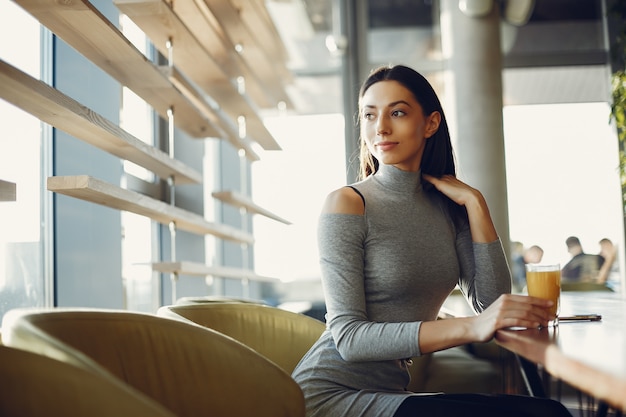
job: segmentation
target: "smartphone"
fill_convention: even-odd
[[[558,317],[559,321],[600,321],[602,318],[602,316],[598,314],[581,314],[583,315],[564,316],[560,316]]]

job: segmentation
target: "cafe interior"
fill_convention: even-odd
[[[459,177],[483,192],[511,268],[533,247],[541,247],[543,259],[528,261],[565,265],[577,256],[565,242],[575,235],[586,255],[604,262],[579,282],[559,282],[559,320],[548,327],[498,330],[490,342],[464,345],[412,358],[410,392],[514,394],[552,398],[563,403],[574,416],[621,416],[626,409],[626,265],[619,129],[612,107],[620,83],[624,105],[624,57],[626,4],[619,0],[2,0],[0,7],[0,253],[0,415],[305,416],[303,393],[290,374],[325,329],[325,308],[316,241],[317,217],[328,192],[358,180],[359,136],[356,120],[359,86],[373,68],[391,64],[409,65],[427,78],[442,101],[450,128]],[[442,306],[438,320],[476,314],[456,287]],[[599,251],[606,238],[612,244],[608,254]],[[525,295],[531,290],[523,284],[512,291]]]

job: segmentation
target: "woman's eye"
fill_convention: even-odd
[[[396,110],[392,112],[392,116],[396,117],[400,117],[405,115],[406,113],[404,111],[400,110]]]
[[[375,116],[371,113],[364,113],[363,116],[364,119],[367,120],[372,120],[374,117]]]

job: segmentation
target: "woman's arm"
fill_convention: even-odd
[[[476,312],[481,312],[501,295],[511,292],[511,276],[508,264],[485,200],[480,192],[451,175],[447,175],[439,178],[423,174],[424,179],[430,182],[443,194],[455,203],[465,206],[468,215],[469,227],[457,231],[457,254],[461,268],[459,285]]]
[[[363,265],[364,259],[363,244],[366,234],[364,214],[365,208],[359,195],[351,189],[345,188],[331,193],[325,202],[318,231],[322,277],[328,313],[328,325],[340,353],[345,360],[357,361],[398,359],[412,357],[466,343],[489,340],[498,328],[513,326],[536,326],[547,323],[546,301],[520,296],[493,297],[490,301],[491,306],[478,316],[465,318],[419,322],[384,323],[372,322],[367,315],[364,288]],[[502,248],[496,237],[496,243],[478,244],[476,251],[481,252],[498,245],[500,253]],[[466,230],[467,249],[463,252],[472,251],[471,238]],[[491,265],[490,259],[484,258],[480,265]],[[480,293],[480,283],[476,292]]]
[[[368,315],[365,293],[364,272],[364,241],[367,235],[364,213],[365,209],[362,199],[355,191],[349,188],[343,188],[330,194],[325,203],[319,220],[318,231],[319,252],[323,286],[327,310],[327,323],[338,350],[343,359],[349,361],[367,361],[390,360],[420,356],[418,338],[420,322],[373,322]]]
[[[521,295],[504,294],[479,315],[470,317],[455,318],[423,322],[420,329],[419,336],[420,349],[423,354],[429,353],[472,342],[485,342],[490,340],[497,330],[510,327],[519,327],[536,328],[540,326],[546,326],[551,318],[548,309],[551,305],[552,301]]]
[[[461,269],[460,286],[479,315],[472,317],[423,322],[420,331],[420,348],[424,353],[431,352],[467,343],[486,341],[490,340],[498,329],[515,326],[526,327],[546,326],[550,318],[547,309],[551,303],[537,298],[509,294],[511,289],[510,271],[486,202],[482,194],[453,176],[449,175],[438,178],[423,174],[424,179],[430,182],[443,194],[459,205],[464,205],[467,209],[469,224],[469,232],[460,230],[457,239],[457,252]]]

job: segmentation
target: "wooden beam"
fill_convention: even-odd
[[[260,159],[257,153],[253,150],[251,142],[246,138],[239,137],[239,129],[229,117],[223,114],[223,112],[220,108],[215,109],[197,89],[174,67],[167,66],[160,69],[180,91],[204,114],[210,118],[215,118],[217,123],[225,129],[223,135],[235,148],[245,151],[246,157],[253,162]]]
[[[238,11],[230,1],[218,0],[178,0],[171,3],[173,10],[181,19],[202,45],[216,60],[232,80],[242,75],[246,80],[246,88],[255,102],[262,108],[276,107],[278,103],[282,101],[287,105],[291,105],[291,101],[286,92],[286,84],[293,82],[293,77],[286,67],[285,62],[269,58],[276,55],[271,52],[284,46],[282,39],[270,44],[261,44],[255,37],[253,32],[249,32]],[[257,97],[264,94],[266,101],[263,96]]]
[[[15,0],[15,2],[36,18],[42,24],[92,62],[119,82],[133,91],[155,109],[166,120],[169,108],[174,108],[176,114],[175,123],[179,128],[195,138],[220,137],[221,132],[212,125],[172,84],[159,70],[157,66],[149,60],[104,16],[86,0],[59,1],[55,0]]]
[[[281,148],[262,122],[256,105],[245,92],[241,94],[236,79],[232,78],[212,55],[205,48],[192,31],[191,31],[165,0],[114,0],[115,5],[141,28],[152,41],[157,49],[167,57],[170,52],[167,45],[172,44],[173,65],[208,95],[235,121],[241,116],[245,117],[247,126],[247,135],[262,146],[266,150],[280,150]],[[229,63],[224,59],[226,68]],[[210,30],[210,25],[203,29]]]
[[[213,235],[219,238],[249,244],[254,242],[252,235],[229,226],[208,221],[202,216],[138,193],[125,189],[86,175],[62,176],[49,177],[47,181],[47,188],[51,191],[120,210],[124,210],[148,217],[163,224],[169,225],[172,221],[178,229],[201,235]]]
[[[278,278],[267,277],[256,274],[254,271],[246,269],[222,266],[212,266],[194,262],[184,261],[176,262],[160,262],[152,264],[152,269],[162,273],[174,273],[186,275],[206,276],[210,276],[218,278],[243,279],[247,279],[252,281],[269,282],[278,282]]]
[[[43,82],[0,60],[0,97],[45,122],[77,138],[114,155],[137,164],[155,173],[163,179],[173,177],[176,184],[202,183],[202,174],[156,148],[145,143],[90,109]]]
[[[265,0],[230,0],[237,11],[243,24],[247,26],[248,30],[253,33],[259,44],[264,45],[272,45],[272,48],[266,48],[266,52],[270,53],[271,59],[285,64],[289,59],[287,50],[274,24],[265,4]],[[204,0],[214,2],[221,0]]]
[[[240,193],[233,191],[223,191],[219,192],[213,192],[211,196],[236,207],[244,208],[249,212],[253,214],[258,214],[280,222],[289,225],[292,223],[278,216],[256,204],[248,197]]]

